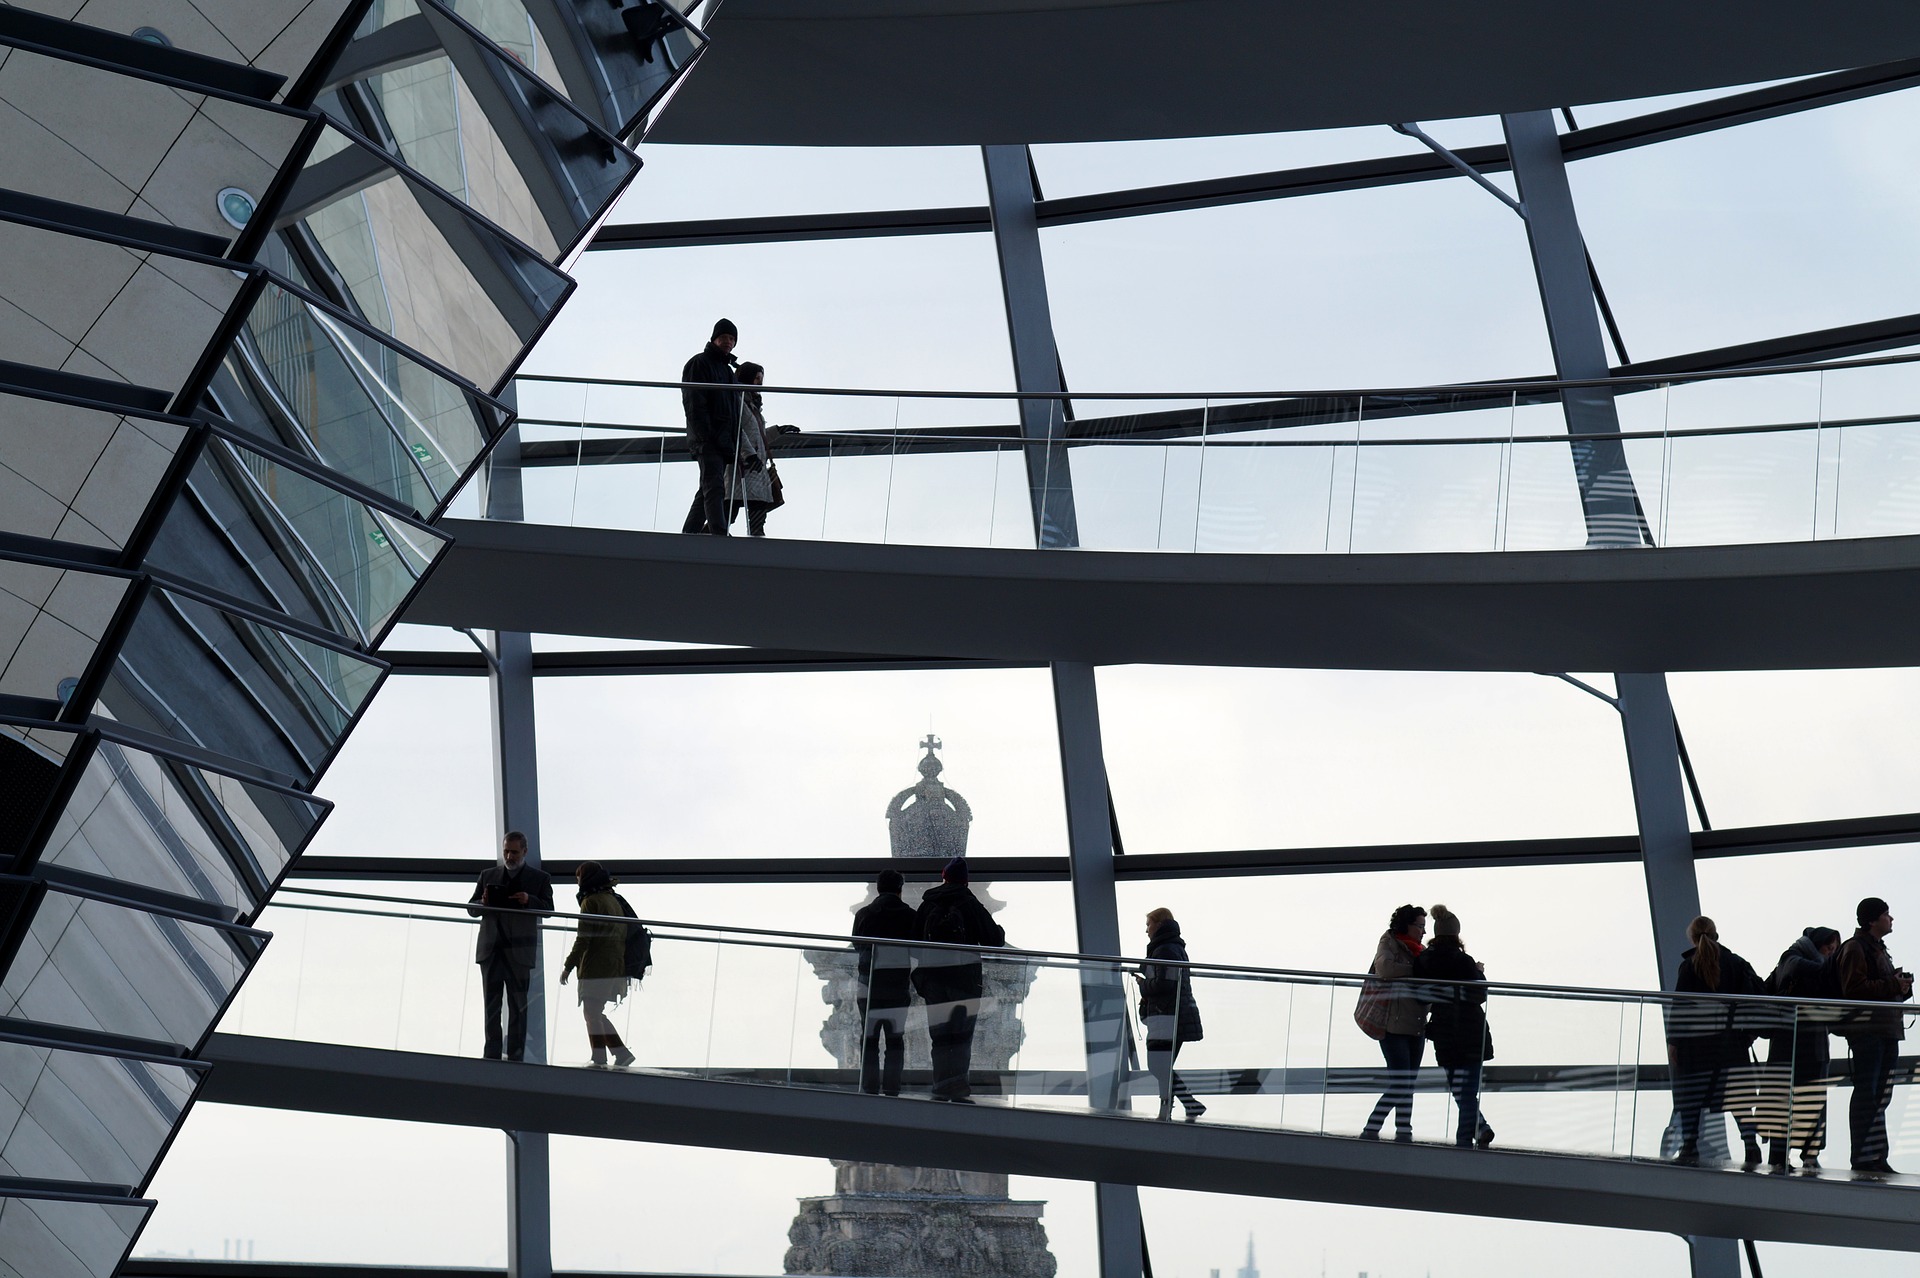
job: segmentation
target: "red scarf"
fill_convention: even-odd
[[[1408,948],[1415,957],[1419,956],[1425,948],[1418,938],[1403,934],[1394,934],[1396,940]]]

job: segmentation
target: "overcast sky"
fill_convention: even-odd
[[[1456,180],[1072,227],[1043,234],[1054,319],[1069,385],[1086,391],[1237,390],[1416,384],[1551,371],[1521,222],[1483,190]],[[1628,833],[1633,822],[1617,715],[1566,682],[1537,676],[1117,668],[1099,674],[1107,761],[1127,850],[1161,852]],[[1050,694],[1044,671],[545,680],[539,690],[544,846],[549,856],[881,855],[886,798],[914,780],[915,742],[931,728],[946,741],[947,780],[972,803],[978,855],[1061,854],[1065,834]],[[1591,250],[1635,360],[1914,311],[1920,98],[1909,92],[1576,164],[1572,173]],[[1010,390],[1011,373],[991,239],[973,236],[588,254],[573,267],[581,288],[528,363],[528,371],[671,380],[724,314],[774,384]],[[207,1107],[195,1111],[152,1189],[161,1202],[141,1250],[219,1256],[223,1237],[251,1236],[258,1259],[501,1265],[505,1254],[499,1134]],[[1321,970],[1361,968],[1395,904],[1447,902],[1496,980],[1644,988],[1657,984],[1645,897],[1634,865],[1125,884],[1120,897],[1127,944],[1144,909],[1166,903],[1183,919],[1194,959]],[[1672,693],[1715,827],[1920,810],[1911,755],[1920,676],[1904,671],[1674,675]],[[1393,1278],[1529,1278],[1542,1272],[1685,1274],[1684,1246],[1665,1236],[1153,1191],[1143,1195],[1156,1275],[1189,1278],[1237,1268],[1252,1230],[1266,1278],[1367,1273]],[[557,1265],[759,1275],[778,1273],[796,1198],[830,1191],[826,1162],[562,1139],[554,1148]],[[484,682],[394,679],[319,789],[339,805],[313,852],[483,856],[494,840]],[[979,157],[969,150],[853,152],[653,147],[616,221],[984,204]],[[1765,969],[1805,925],[1849,926],[1853,902],[1874,892],[1920,919],[1913,849],[1897,847],[1702,862],[1701,897],[1726,943]],[[1383,130],[1036,150],[1049,196],[1404,152],[1408,139]],[[265,921],[280,934],[238,1013],[258,1033],[336,1014],[342,993],[390,983],[389,939],[336,950],[282,910]],[[652,916],[838,932],[859,893],[840,888],[648,889],[635,903]],[[1094,1275],[1091,1193],[1082,1185],[1016,1180],[1014,1195],[1042,1199],[1062,1278]],[[1074,943],[1064,885],[997,886],[1012,944],[1067,949]],[[584,506],[644,527],[691,496],[685,475],[630,467]],[[458,950],[414,932],[396,963],[444,1010],[471,996],[472,967]],[[1910,1258],[1762,1245],[1767,1278],[1908,1273]],[[1278,1007],[1228,1002],[1209,1008],[1209,1039],[1225,1057]],[[1497,121],[1432,124],[1452,146],[1495,140]],[[822,406],[772,398],[770,415],[824,429]],[[774,535],[820,535],[801,527],[807,492],[771,520]],[[393,1034],[430,1032],[429,1017],[395,1007]],[[1920,1130],[1905,1129],[1892,1159],[1920,1166]],[[778,1006],[818,1015],[817,994],[804,988]],[[1583,124],[1634,113],[1618,106],[1576,109]]]

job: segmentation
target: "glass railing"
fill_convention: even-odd
[[[1368,977],[921,944],[877,944],[864,979],[861,951],[847,939],[714,926],[523,914],[519,923],[540,933],[533,1019],[552,1063],[607,1066],[748,1084],[948,1099],[1018,1108],[1176,1119],[1331,1136],[1481,1144],[1578,1156],[1736,1164],[1791,1152],[1790,1168],[1916,1159],[1920,1130],[1899,1122],[1916,1064],[1893,1037],[1915,1019],[1913,1006],[1433,981],[1375,983]],[[289,888],[265,920],[278,937],[222,1025],[224,1031],[440,1054],[485,1055],[483,995],[474,956],[479,923],[461,906]],[[581,927],[601,943],[636,925],[649,930],[651,967],[637,984],[589,966],[560,986]],[[1859,1153],[1850,1144],[1848,1110],[1862,1085],[1890,1100],[1891,1136]],[[1360,1022],[1406,1036],[1375,1040]]]
[[[765,521],[770,537],[900,544],[1299,554],[1576,549],[1593,545],[1713,545],[1903,535],[1920,529],[1920,356],[1850,363],[1607,383],[1544,383],[1258,396],[927,394],[765,388],[763,408],[768,441],[782,502]],[[678,385],[526,376],[516,382],[522,416],[522,474],[528,522],[672,532],[684,528],[698,481],[686,447]],[[1562,396],[1611,402],[1619,436],[1570,435]],[[745,503],[763,499],[747,462],[739,495]]]

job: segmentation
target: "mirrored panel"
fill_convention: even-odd
[[[192,1049],[197,1046],[258,954],[259,943],[252,934],[53,890],[43,897],[0,987],[0,1016],[49,1025],[102,1032]]]
[[[115,719],[310,782],[381,677],[380,665],[165,589],[155,589],[141,609],[102,692],[98,706]]]
[[[445,375],[307,296],[269,281],[213,383],[212,398],[221,411],[241,429],[321,462],[330,469],[423,515],[438,512],[467,469],[506,425],[505,412]],[[297,272],[297,263],[277,241],[269,244],[271,263]]]
[[[235,917],[250,917],[258,910],[266,890],[309,840],[328,809],[323,801],[227,776],[107,740],[96,745],[39,858],[40,862],[183,895],[224,907]]]
[[[65,1050],[0,1038],[0,1166],[0,1176],[85,1183],[136,1190],[144,1184],[196,1088],[197,1072],[187,1067],[133,1058]]]
[[[332,631],[352,643],[373,644],[448,540],[428,528],[381,511],[276,458],[222,439],[213,442],[195,467],[184,496],[170,512],[149,559],[154,566]]]
[[[555,90],[445,7],[428,0],[417,3],[375,5],[336,65],[318,105],[339,123],[372,140],[479,213],[554,262],[566,254],[639,167],[639,159],[579,113]],[[531,52],[532,27],[522,22],[519,42]]]
[[[216,332],[241,283],[230,270],[77,236],[0,221],[0,347],[11,361],[166,390],[177,390],[186,382]]]
[[[0,66],[0,169],[8,173],[7,186],[27,193],[165,223],[213,236],[224,253],[295,148],[305,122],[300,116],[197,94],[86,64],[16,48]]]
[[[335,128],[327,128],[295,182],[275,226],[320,293],[344,305],[367,324],[485,389],[501,383],[571,288],[569,280],[543,259],[423,180],[394,167],[387,157]]]
[[[0,531],[95,546],[122,547],[133,531],[187,432],[179,422],[86,407],[14,393],[0,393]]]
[[[0,1195],[0,1278],[106,1278],[114,1272],[154,1206],[146,1201],[113,1202],[46,1196]]]
[[[0,694],[46,699],[63,698],[71,685],[85,673],[130,584],[126,578],[0,558]]]

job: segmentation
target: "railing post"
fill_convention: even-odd
[[[1075,914],[1077,950],[1084,954],[1120,954],[1120,943],[1113,857],[1112,823],[1099,720],[1094,667],[1087,663],[1055,662],[1051,667],[1067,814],[1071,882]],[[1081,976],[1089,1101],[1094,1109],[1124,1109],[1129,1093],[1124,981],[1119,972],[1083,971]],[[1140,1278],[1143,1271],[1144,1241],[1137,1186],[1101,1183],[1095,1185],[1101,1278]]]

